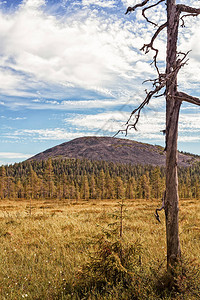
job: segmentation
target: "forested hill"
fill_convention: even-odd
[[[8,166],[0,166],[0,199],[66,199],[78,201],[80,199],[120,199],[125,197],[127,199],[149,199],[154,198],[161,199],[164,188],[165,178],[165,167],[145,165],[117,164],[111,162],[99,161],[93,161],[85,159],[53,159],[49,158],[48,160],[27,161]],[[190,167],[179,167],[179,193],[181,198],[190,198],[200,199],[200,162]]]
[[[59,145],[49,149],[36,155],[29,159],[34,161],[37,160],[46,160],[49,158],[55,159],[56,158],[74,158],[94,160],[98,161],[100,160],[117,163],[130,164],[136,165],[137,164],[148,165],[161,166],[165,166],[165,155],[164,148],[160,146],[154,146],[152,145],[134,141],[132,140],[109,137],[94,137],[81,137],[65,143]],[[200,157],[196,156],[179,153],[179,166],[187,166],[191,165],[196,161],[200,161]]]
[[[85,138],[80,138],[60,145],[45,151],[24,162],[8,166],[0,166],[0,199],[69,199],[78,201],[80,199],[119,199],[124,197],[128,199],[145,198],[143,199],[161,198],[164,189],[165,181],[165,169],[164,167],[165,155],[162,147],[149,145],[128,140],[104,137],[89,137]],[[200,198],[200,161],[198,156],[195,156],[179,153],[179,160],[181,163],[179,166],[179,193],[181,198]]]

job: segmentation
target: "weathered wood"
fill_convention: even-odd
[[[176,100],[175,96],[177,92],[177,74],[176,74],[166,82],[166,192],[165,205],[166,227],[167,251],[167,267],[173,266],[176,261],[180,258],[181,254],[179,238],[178,212],[179,210],[178,182],[177,167],[177,162],[178,158],[177,151],[178,127],[178,123],[181,101]],[[176,7],[175,0],[167,0],[167,18],[168,22],[167,31],[167,46],[166,69],[166,75],[170,74],[175,67],[177,62],[177,41],[178,37],[179,15]]]
[[[127,135],[127,130],[131,128],[135,129],[139,119],[141,111],[145,105],[147,105],[152,97],[160,91],[163,87],[167,87],[165,93],[166,99],[166,155],[166,192],[164,200],[164,205],[166,220],[167,259],[167,265],[168,271],[175,263],[179,261],[181,257],[181,253],[179,237],[179,207],[178,184],[177,165],[178,155],[177,151],[178,129],[178,124],[180,108],[182,101],[185,101],[196,105],[200,105],[200,99],[186,94],[177,90],[177,76],[179,71],[186,63],[185,59],[188,53],[180,53],[183,57],[182,59],[178,58],[177,48],[179,21],[180,19],[182,22],[182,27],[184,24],[183,17],[196,16],[200,14],[200,8],[195,8],[180,4],[176,4],[176,0],[166,0],[167,8],[167,22],[159,27],[154,34],[149,44],[144,44],[141,50],[144,50],[146,54],[151,50],[155,51],[154,61],[153,61],[158,74],[158,79],[152,80],[154,89],[146,94],[147,95],[143,102],[132,112],[127,124],[127,129],[118,131],[125,131]],[[167,45],[166,68],[166,72],[161,74],[157,65],[157,60],[158,50],[154,46],[154,42],[158,35],[167,26]],[[145,6],[150,1],[146,0],[138,4],[128,8],[126,13],[134,11],[136,8]],[[163,2],[162,0],[157,2],[157,3],[143,9],[142,12],[143,17],[151,24],[157,25],[145,16],[145,11]],[[134,114],[136,118],[132,125],[129,122]],[[156,217],[159,222],[159,216],[157,213]],[[181,16],[182,13],[189,13],[187,14]]]
[[[200,106],[200,99],[196,97],[194,97],[185,93],[181,92],[177,92],[175,98],[176,100],[183,101],[193,104]]]

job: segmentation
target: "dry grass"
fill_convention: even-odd
[[[0,298],[4,299],[78,299],[76,294],[67,294],[66,290],[75,283],[77,274],[81,267],[88,262],[90,258],[89,254],[102,231],[109,224],[113,222],[113,216],[119,209],[118,201],[96,201],[73,203],[66,201],[32,201],[31,217],[28,202],[9,200],[0,202]],[[159,203],[139,200],[135,201],[125,201],[126,209],[123,227],[123,236],[128,241],[137,242],[142,245],[141,262],[145,266],[149,265],[164,268],[166,263],[166,247],[165,236],[164,213],[160,213],[162,223],[158,223],[154,217],[154,212]],[[190,258],[195,266],[200,265],[200,201],[185,200],[180,203],[180,234],[183,256]],[[177,295],[177,299],[198,299],[198,293],[192,298],[182,298]],[[116,295],[107,297],[104,299],[116,299]],[[162,299],[172,299],[168,296]]]

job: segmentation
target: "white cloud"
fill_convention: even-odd
[[[14,158],[19,159],[27,159],[33,155],[31,154],[18,153],[12,152],[0,152],[0,156],[1,160],[3,158],[10,159]]]
[[[59,20],[55,17],[45,12],[41,9],[41,5],[44,5],[44,1],[36,0],[28,1],[24,1],[20,8],[12,15],[7,15],[0,12],[0,35],[1,41],[0,50],[1,58],[0,63],[5,69],[0,70],[0,78],[6,78],[6,85],[2,89],[2,94],[27,96],[29,91],[38,87],[42,88],[41,83],[54,84],[59,90],[59,86],[67,87],[81,87],[85,89],[91,89],[99,93],[107,91],[112,95],[112,91],[118,91],[118,93],[125,88],[133,89],[131,81],[140,77],[144,79],[146,74],[147,78],[153,74],[153,69],[147,61],[151,57],[143,55],[137,50],[138,46],[142,46],[145,35],[149,36],[149,32],[145,33],[145,29],[139,24],[133,26],[128,20],[126,23],[113,15],[108,18],[93,11],[87,10],[75,12],[73,17],[65,15],[65,18]],[[97,1],[98,5],[109,6],[115,3],[114,1]],[[95,1],[88,0],[89,5]]]
[[[24,139],[26,140],[31,139],[32,141],[43,140],[69,140],[77,137],[81,137],[83,134],[83,132],[69,132],[68,130],[60,128],[55,128],[51,129],[36,129],[38,130],[30,129],[25,129],[13,131],[12,135],[8,134],[6,136],[7,138],[12,139]],[[89,135],[89,133],[87,133],[83,135]]]
[[[25,120],[28,118],[24,117],[11,117],[3,116],[4,115],[0,116],[0,118],[6,120],[4,119],[9,120],[16,121]]]
[[[125,6],[129,6],[133,7],[134,5],[138,4],[138,1],[136,0],[122,0],[122,1]]]
[[[117,4],[116,0],[105,0],[107,1],[103,0],[82,0],[82,4],[85,6],[94,5],[102,7],[112,7]]]
[[[138,10],[137,23],[133,21],[133,17],[126,16],[122,18],[112,14],[108,18],[106,14],[101,14],[94,10],[90,10],[90,4],[110,7],[118,3],[113,0],[106,1],[100,0],[84,0],[83,3],[87,8],[75,11],[73,15],[66,15],[59,19],[45,11],[45,0],[25,0],[15,13],[11,14],[0,12],[0,36],[1,40],[0,51],[0,65],[4,68],[0,69],[0,81],[4,79],[5,85],[1,87],[1,93],[5,95],[18,96],[33,96],[32,90],[45,88],[53,84],[57,90],[79,87],[101,93],[113,94],[114,90],[118,95],[126,89],[131,95],[139,83],[143,80],[156,76],[155,69],[148,63],[152,60],[153,52],[146,55],[138,51],[144,44],[149,42],[154,31],[153,26],[145,26],[145,22],[138,21],[141,10]],[[194,22],[190,29],[186,28],[187,33],[180,38],[181,48],[191,47],[194,51],[191,55],[190,67],[184,69],[181,83],[188,89],[192,81],[197,82],[196,74],[199,67],[199,43],[197,43],[199,22]],[[165,36],[163,32],[156,43],[160,50],[160,59],[165,58],[166,46],[164,40]],[[163,18],[163,12],[156,8],[153,16],[159,20]],[[124,1],[124,5],[134,5],[137,1]]]
[[[45,0],[25,0],[23,1],[21,6],[25,8],[26,9],[30,9],[28,8],[35,9],[39,8],[43,5],[45,5]]]
[[[0,82],[4,82],[0,88],[1,98],[0,105],[5,105],[10,108],[51,109],[55,110],[72,111],[93,109],[94,115],[74,115],[65,120],[66,124],[70,130],[59,128],[31,130],[27,129],[15,130],[12,135],[7,134],[7,138],[14,139],[52,140],[69,139],[92,133],[102,134],[107,133],[112,134],[119,130],[126,121],[130,113],[112,112],[125,104],[127,110],[131,111],[145,96],[143,90],[147,87],[141,85],[143,80],[156,77],[156,73],[151,63],[154,53],[150,52],[146,55],[138,50],[145,44],[151,41],[152,35],[156,28],[146,23],[141,14],[141,9],[130,15],[124,17],[125,7],[134,5],[139,2],[135,0],[123,0],[124,7],[119,14],[120,2],[116,0],[83,0],[81,6],[81,1],[72,3],[73,7],[66,11],[65,15],[57,17],[46,4],[44,0],[25,0],[15,12],[11,13],[0,11]],[[179,89],[193,93],[198,97],[199,91],[200,48],[199,37],[199,26],[200,18],[187,17],[186,28],[180,29],[179,40],[179,50],[184,51],[193,50],[189,55],[189,63],[181,71],[179,77]],[[148,110],[143,112],[138,127],[139,131],[131,133],[133,137],[163,141],[160,130],[164,129],[164,114],[160,111],[165,99],[158,99],[152,99]],[[184,107],[180,118],[179,129],[179,140],[186,140],[187,135],[193,141],[198,141],[199,127],[200,121],[199,117],[187,114],[194,108]],[[159,62],[164,71],[164,64],[166,48],[166,34],[163,30],[155,44],[160,49]],[[154,7],[153,13],[146,14],[155,21],[164,21],[165,13]],[[179,2],[199,7],[199,1],[180,1]],[[101,107],[103,112],[109,108],[109,112],[97,113]],[[63,0],[64,5],[68,6],[69,1]],[[116,14],[112,11],[116,7]],[[112,14],[108,14],[111,7]],[[72,101],[67,99],[77,99]]]
[[[127,128],[125,124],[130,114],[130,113],[121,111],[117,111],[113,112],[110,111],[93,115],[83,115],[79,114],[65,119],[66,124],[70,124],[78,128],[82,128],[82,130],[87,130],[90,132],[94,132],[99,135],[103,135],[107,132],[111,135],[115,134],[119,130]],[[141,139],[155,140],[163,143],[165,139],[161,132],[165,127],[165,112],[158,111],[154,110],[147,110],[142,113],[139,121],[137,127],[138,131],[132,130],[128,131],[130,136],[134,138]],[[200,118],[199,114],[181,114],[179,124],[179,141],[187,142],[187,136],[189,141],[199,142],[200,126]]]
[[[74,84],[82,86],[86,88],[98,86],[103,87],[106,82],[113,80],[113,76],[125,74],[131,68],[126,57],[122,55],[120,47],[124,47],[128,43],[127,34],[124,30],[121,21],[111,22],[95,15],[83,16],[80,14],[75,15],[73,20],[66,18],[65,21],[58,21],[55,17],[46,14],[37,8],[44,2],[42,1],[24,1],[22,7],[13,15],[8,15],[0,14],[0,23],[2,24],[0,31],[0,35],[2,42],[0,48],[0,53],[4,60],[3,64],[17,71],[23,72],[32,76],[31,80],[35,78],[56,84]],[[19,77],[11,71],[8,72],[6,80],[9,90],[11,85],[15,89],[22,84]],[[6,76],[2,72],[2,76]]]
[[[122,130],[126,128],[125,124],[130,115],[130,112],[116,111],[114,112],[106,112],[93,115],[76,115],[71,118],[65,119],[65,122],[74,126],[78,128],[80,127],[84,130],[88,130],[90,132],[94,132],[99,135],[103,135],[107,133],[111,135],[115,134],[118,130]],[[138,131],[133,130],[129,131],[129,135],[135,138],[145,138],[150,139],[154,138],[155,139],[163,141],[163,137],[159,130],[164,129],[164,122],[165,118],[164,113],[156,112],[149,112],[146,114],[142,114],[139,122],[137,127]]]

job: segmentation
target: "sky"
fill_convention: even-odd
[[[145,90],[151,90],[151,83],[142,83],[146,80],[156,78],[156,71],[151,63],[154,53],[150,52],[146,54],[140,50],[144,43],[148,43],[156,29],[153,24],[147,24],[141,15],[141,8],[134,13],[125,15],[127,7],[139,3],[135,0],[26,0],[2,1],[0,3],[0,154],[0,165],[23,161],[40,152],[67,141],[84,136],[112,136],[119,130],[125,128],[125,124],[132,110],[138,106],[145,97]],[[179,35],[178,50],[184,52],[191,50],[188,56],[189,61],[180,72],[178,78],[179,90],[200,98],[200,48],[199,35],[200,17],[186,17],[184,28],[180,27]],[[164,146],[164,137],[161,131],[165,128],[165,98],[153,98],[149,104],[142,112],[137,131],[130,130],[127,137],[119,133],[118,137]],[[200,121],[199,106],[183,103],[181,107],[179,126],[179,139],[178,146],[179,150],[200,155]],[[155,44],[159,49],[158,64],[161,70],[165,71],[166,34],[165,29],[159,36]],[[148,18],[159,24],[165,23],[166,9],[163,3],[147,12]],[[199,1],[191,0],[180,1],[176,3],[184,3],[191,6],[200,7]]]

